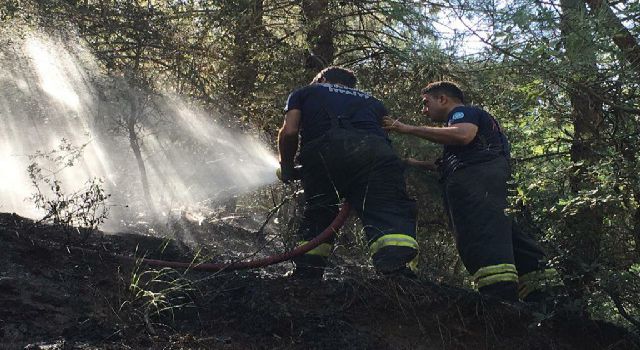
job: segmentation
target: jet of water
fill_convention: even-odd
[[[66,191],[75,191],[89,179],[96,177],[103,178],[113,206],[111,221],[116,222],[141,213],[148,216],[150,205],[160,214],[166,214],[172,208],[246,193],[276,181],[275,173],[278,163],[270,150],[256,136],[236,132],[214,123],[215,115],[200,110],[182,98],[169,94],[150,93],[129,85],[121,79],[105,75],[96,61],[84,47],[54,39],[41,33],[31,33],[22,38],[0,46],[0,139],[0,211],[13,212],[32,217],[42,215],[27,199],[34,190],[26,169],[31,161],[28,156],[58,148],[62,139],[75,146],[85,145],[81,158],[75,164],[53,174],[64,186]]]

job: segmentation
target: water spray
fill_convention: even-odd
[[[24,35],[0,47],[0,75],[0,160],[0,210],[33,218],[42,217],[44,213],[28,201],[34,190],[27,172],[30,156],[59,148],[60,139],[72,145],[87,145],[77,163],[55,174],[65,194],[77,192],[82,184],[93,178],[104,179],[104,190],[111,195],[109,219],[103,224],[103,229],[115,232],[122,231],[122,223],[144,222],[154,211],[160,216],[169,215],[174,209],[209,200],[223,201],[231,188],[235,194],[247,193],[276,181],[274,171],[279,163],[261,137],[231,130],[218,121],[225,119],[214,111],[199,109],[198,104],[168,92],[150,92],[116,76],[106,74],[81,41],[62,42],[45,33],[23,28]]]

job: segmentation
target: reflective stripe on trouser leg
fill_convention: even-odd
[[[403,234],[388,234],[380,237],[370,244],[369,250],[371,257],[375,254],[381,249],[385,247],[392,246],[397,246],[406,247],[414,249],[418,252],[418,242],[411,236]],[[415,271],[417,270],[418,254],[407,264],[411,270]]]
[[[333,245],[328,243],[322,243],[315,248],[305,253],[305,255],[315,255],[323,257],[327,257],[330,255],[333,248]],[[300,241],[298,245],[300,246],[305,244],[310,241]]]
[[[514,264],[498,264],[496,265],[486,266],[479,269],[473,276],[476,288],[481,288],[493,284],[501,282],[511,282],[518,283],[518,277],[516,268]]]
[[[535,291],[543,291],[548,288],[562,286],[564,285],[557,270],[553,268],[548,268],[550,269],[539,270],[527,273],[519,277],[518,294],[520,299],[524,299],[531,293]]]

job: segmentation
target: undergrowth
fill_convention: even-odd
[[[76,232],[83,241],[107,219],[109,211],[107,204],[110,195],[105,192],[103,179],[95,177],[87,180],[84,185],[74,191],[68,192],[65,185],[60,178],[63,170],[71,168],[81,159],[83,150],[89,143],[79,146],[75,146],[63,138],[58,148],[48,152],[37,152],[29,156],[30,162],[27,170],[34,191],[30,198],[36,207],[44,212],[44,216],[39,222],[49,223],[59,227],[70,237],[71,233]]]
[[[192,281],[187,278],[181,273],[171,268],[145,269],[139,260],[126,279],[126,274],[120,273],[122,286],[118,308],[114,311],[123,328],[136,329],[144,328],[150,334],[154,335],[158,334],[158,327],[163,328],[171,327],[175,322],[175,315],[177,311],[183,311],[187,308],[195,308],[193,296],[198,291]]]

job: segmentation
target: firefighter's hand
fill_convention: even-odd
[[[437,170],[437,166],[432,162],[419,160],[414,158],[407,158],[403,159],[403,161],[406,166],[408,166],[418,168],[426,170],[433,171]]]
[[[417,167],[420,165],[420,161],[414,158],[409,157],[403,159],[403,164],[404,162],[405,166],[413,167]]]
[[[296,180],[296,170],[293,163],[280,162],[280,167],[281,168],[277,169],[276,174],[281,181],[286,184],[290,183],[295,180]]]
[[[386,116],[385,116],[382,121],[382,126],[384,130],[402,133],[406,133],[409,126],[405,124],[396,119]]]

